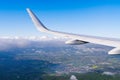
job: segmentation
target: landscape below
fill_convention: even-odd
[[[120,55],[108,55],[107,53],[112,47],[103,46],[99,45],[91,44],[90,43],[83,45],[66,45],[65,46],[63,38],[62,40],[54,39],[55,40],[51,39],[44,40],[44,38],[36,39],[32,39],[14,38],[0,38],[0,80],[70,80],[70,76],[73,75],[75,75],[76,76],[78,80],[120,80],[120,62],[119,64],[120,59]]]

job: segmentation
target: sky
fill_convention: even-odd
[[[120,38],[120,0],[0,0],[0,36],[18,36],[22,37],[27,36],[38,36],[47,35],[49,34],[42,33],[37,30],[31,20],[27,12],[26,13],[26,8],[30,8],[38,17],[47,28],[58,31],[67,32],[71,33],[88,35],[99,36],[103,37]]]

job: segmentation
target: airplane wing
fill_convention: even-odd
[[[69,33],[62,32],[56,31],[51,30],[45,27],[37,17],[31,10],[27,8],[27,11],[33,22],[39,31],[51,34],[63,37],[67,37],[73,39],[71,40],[66,42],[66,43],[71,44],[78,44],[91,43],[103,45],[114,47],[116,47],[107,53],[109,54],[120,54],[120,41],[116,40],[107,39],[99,37],[90,36],[84,35],[80,35]]]

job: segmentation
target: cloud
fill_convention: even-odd
[[[53,37],[45,36],[35,37],[37,36],[33,36],[29,37],[26,37],[26,39],[37,41],[44,41],[57,40],[65,40],[67,38],[63,38],[55,36]]]
[[[6,50],[14,48],[23,48],[29,46],[31,44],[33,43],[31,42],[38,41],[51,41],[51,40],[55,41],[64,40],[64,38],[54,37],[43,36],[35,37],[37,36],[24,37],[20,37],[16,36],[14,37],[2,36],[4,37],[0,37],[0,51],[5,50]]]
[[[70,80],[78,80],[75,75],[72,75],[70,78]]]
[[[0,39],[0,51],[7,50],[13,48],[19,47],[20,48],[27,47],[25,46],[29,45],[30,41],[23,39],[17,39],[19,38],[13,39],[7,39],[9,38],[3,39],[4,38]]]
[[[112,75],[110,76],[115,75],[115,73],[109,72],[104,72],[101,74],[106,75]]]

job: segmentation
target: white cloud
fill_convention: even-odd
[[[104,72],[101,74],[106,75],[115,75],[115,73],[109,72]]]
[[[28,46],[31,42],[32,41],[45,41],[58,40],[64,40],[64,38],[55,37],[41,36],[33,36],[27,37],[23,37],[13,36],[15,37],[7,36],[3,36],[1,37],[0,38],[0,50],[5,50],[10,49],[14,47],[17,47],[22,48]]]
[[[8,38],[5,38],[3,39],[4,38],[0,39],[0,50],[3,51],[1,50],[6,50],[10,49],[14,47],[21,47],[19,48],[26,47],[30,42],[28,40],[15,38],[16,39],[10,38],[12,39]]]
[[[70,78],[70,80],[78,80],[75,75],[72,75]]]

